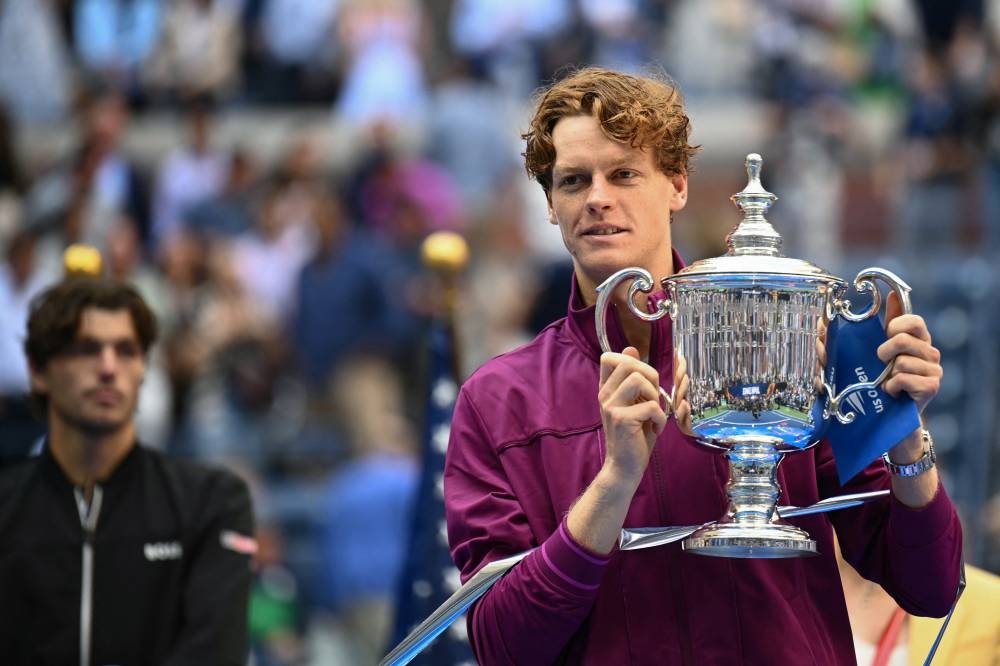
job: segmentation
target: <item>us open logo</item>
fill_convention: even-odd
[[[865,406],[865,402],[862,392],[855,392],[846,397],[846,401],[851,408],[857,413],[863,416],[868,415]],[[877,390],[873,388],[864,393],[870,400],[872,408],[876,415],[884,411],[884,404]],[[862,367],[856,367],[855,372],[859,381],[863,383],[869,382],[867,375]]]

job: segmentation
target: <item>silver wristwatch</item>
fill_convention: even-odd
[[[928,430],[921,428],[921,438],[924,445],[924,452],[923,456],[914,462],[909,464],[900,465],[895,463],[890,460],[887,453],[883,453],[883,461],[885,466],[891,474],[903,477],[912,477],[917,476],[929,470],[935,466],[936,462],[936,455],[933,444],[933,440]]]

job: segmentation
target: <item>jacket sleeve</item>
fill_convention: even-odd
[[[455,408],[445,470],[444,493],[451,551],[464,583],[486,563],[537,547],[473,606],[468,618],[470,641],[480,664],[548,664],[555,661],[585,620],[593,604],[608,559],[590,553],[572,539],[563,523],[541,543],[534,537],[520,499],[515,496],[487,428],[468,393],[463,389]]]
[[[224,471],[216,476],[196,510],[199,516],[197,538],[184,580],[182,625],[163,666],[178,666],[190,664],[213,664],[221,666],[244,666],[248,652],[248,603],[251,580],[251,557],[256,548],[251,501],[246,484],[234,475]]]
[[[939,617],[946,615],[955,599],[959,580],[962,552],[962,528],[955,507],[941,484],[929,505],[918,509],[909,508],[892,496],[854,508],[828,513],[836,530],[843,556],[862,576],[881,585],[905,611],[913,615]],[[824,443],[817,452],[819,490],[822,496],[891,488],[891,478],[879,459],[840,488],[835,463],[829,445]]]

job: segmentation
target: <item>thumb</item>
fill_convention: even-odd
[[[632,346],[629,346],[622,350],[622,354],[628,356],[637,360],[641,360],[640,355],[636,347]]]

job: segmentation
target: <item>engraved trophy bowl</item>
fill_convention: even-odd
[[[620,284],[632,280],[625,300],[632,315],[652,322],[668,315],[672,318],[672,341],[675,354],[687,362],[692,431],[700,444],[722,451],[729,461],[728,507],[723,517],[698,529],[681,544],[685,550],[704,555],[749,558],[780,558],[816,555],[816,543],[804,530],[781,521],[776,510],[781,491],[777,479],[777,467],[784,455],[809,448],[821,440],[832,419],[849,424],[856,414],[841,411],[846,398],[856,393],[874,390],[890,376],[891,364],[873,381],[856,382],[837,392],[820,365],[819,344],[824,326],[840,316],[847,322],[860,322],[878,314],[882,298],[875,282],[880,279],[898,294],[904,312],[911,312],[908,286],[894,274],[878,267],[862,270],[853,281],[857,292],[871,292],[872,304],[862,313],[852,313],[847,282],[803,260],[781,256],[781,238],[764,216],[777,197],[763,188],[760,179],[762,157],[752,153],[745,158],[749,184],[731,199],[745,216],[727,239],[728,251],[724,256],[703,260],[659,281],[667,296],[651,314],[635,304],[637,292],[651,292],[654,278],[643,268],[627,268],[614,274],[597,288],[596,327],[603,351],[611,351],[606,330],[607,309]],[[673,395],[661,388],[662,396],[670,406]]]

